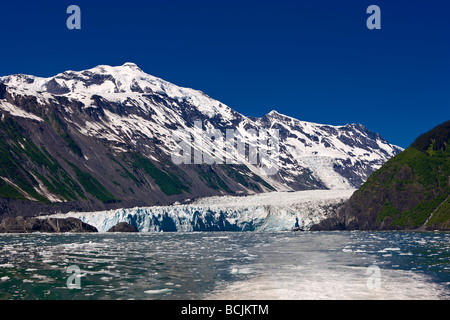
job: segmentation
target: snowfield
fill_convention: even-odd
[[[308,231],[310,227],[333,214],[335,210],[353,194],[354,189],[346,189],[344,190],[314,190],[291,192],[272,192],[240,197],[236,196],[211,197],[199,199],[190,204],[183,204],[167,206],[139,207],[127,209],[119,209],[106,211],[86,212],[70,212],[66,214],[51,215],[53,217],[75,217],[97,228],[99,232],[105,232],[120,222],[127,222],[135,227],[141,232],[180,231],[188,232],[193,231],[285,231],[297,228]]]

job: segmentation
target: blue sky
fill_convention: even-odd
[[[0,75],[21,73],[42,76],[51,76],[66,70],[83,70],[100,64],[121,65],[125,62],[134,62],[144,71],[178,85],[198,89],[247,116],[262,116],[274,109],[281,113],[306,121],[337,125],[349,123],[361,123],[371,130],[378,132],[391,143],[406,147],[420,134],[450,118],[450,0],[411,1],[385,0],[275,0],[215,0],[79,1],[45,0],[34,2],[17,0],[11,3],[2,3],[0,13],[1,40],[0,61]],[[66,28],[67,6],[75,4],[81,8],[81,30],[70,30]],[[381,8],[381,30],[370,30],[366,27],[367,7],[373,3]]]

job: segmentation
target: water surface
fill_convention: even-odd
[[[0,235],[0,299],[450,299],[450,233],[399,232],[190,232],[186,233],[136,233],[32,234]],[[69,267],[77,269],[79,273],[67,273]],[[69,289],[68,285],[79,285],[79,289]]]

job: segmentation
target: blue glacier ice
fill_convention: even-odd
[[[52,215],[60,217],[74,217],[96,227],[99,232],[105,232],[120,222],[127,222],[137,228],[140,232],[203,231],[286,231],[296,228],[307,230],[313,225],[330,216],[343,202],[349,198],[354,190],[314,190],[291,192],[277,192],[257,194],[248,196],[229,196],[202,198],[190,204],[180,204],[165,206],[161,206],[126,208],[105,211],[85,212],[70,212],[66,214]]]

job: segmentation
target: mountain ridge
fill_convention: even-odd
[[[98,210],[147,205],[165,205],[207,196],[250,194],[271,191],[287,191],[317,189],[352,189],[362,184],[373,171],[402,149],[390,144],[379,135],[358,124],[339,126],[324,125],[303,121],[281,114],[274,110],[261,118],[247,117],[198,90],[179,87],[162,79],[146,74],[134,62],[115,67],[103,65],[81,71],[66,71],[53,77],[43,78],[21,74],[0,77],[0,103],[2,146],[0,201],[3,214],[14,215],[17,210],[33,211],[38,206],[40,211]],[[175,165],[171,160],[171,154],[177,145],[172,133],[179,131],[185,132],[190,138],[184,142],[201,141],[205,143],[207,152],[213,152],[214,143],[205,140],[205,132],[218,129],[223,135],[228,130],[233,129],[236,141],[245,141],[247,147],[260,147],[249,132],[267,132],[269,136],[279,134],[279,168],[275,175],[266,175],[263,158],[252,164],[248,153],[237,156],[239,163],[187,164]],[[218,148],[216,157],[225,154]]]

